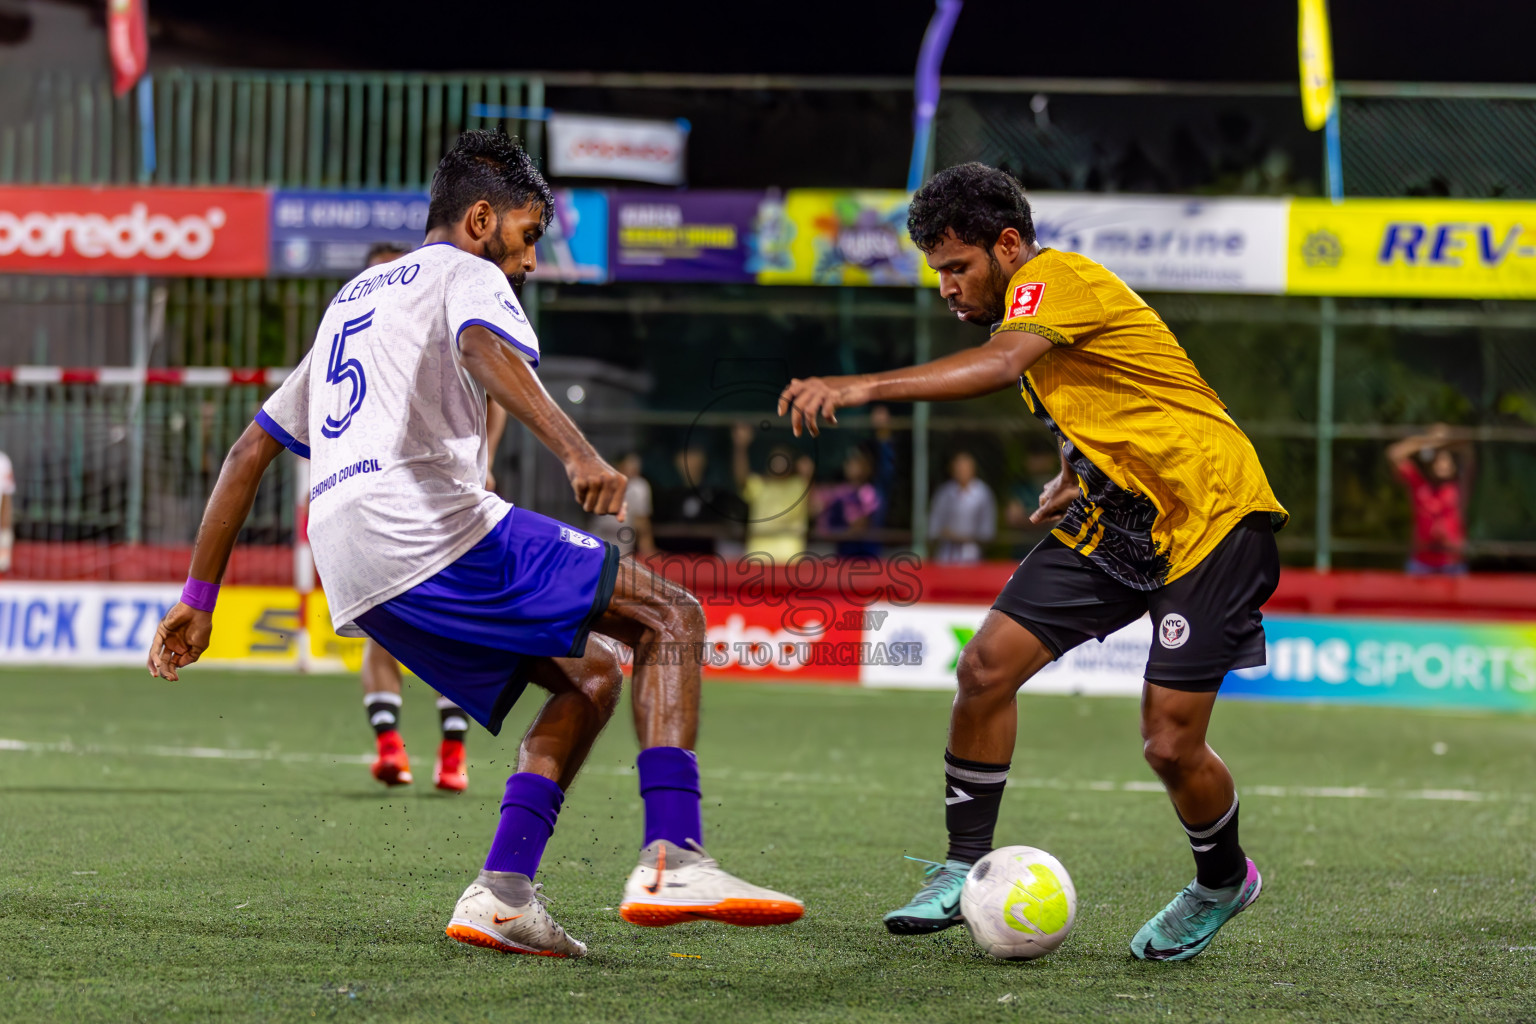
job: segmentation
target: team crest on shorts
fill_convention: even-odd
[[[567,527],[562,526],[560,536],[562,540],[586,548],[596,549],[601,546],[601,542],[596,538]]]
[[[1012,292],[1007,315],[1008,319],[1036,315],[1046,284],[1042,282],[1028,282],[1016,285]]]
[[[1162,619],[1158,627],[1159,640],[1162,646],[1168,649],[1177,648],[1185,644],[1189,636],[1190,628],[1188,621],[1182,616],[1176,613],[1168,613]]]

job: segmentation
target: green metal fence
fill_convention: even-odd
[[[476,117],[475,106],[541,107],[544,101],[542,80],[510,75],[287,73],[172,70],[153,78],[154,170],[146,171],[137,103],[132,95],[114,99],[104,77],[80,78],[64,74],[26,75],[0,72],[0,84],[15,115],[0,127],[0,183],[138,183],[172,185],[237,185],[330,188],[424,188],[443,152],[463,129],[500,125],[538,147],[537,123]]]
[[[1473,552],[1486,565],[1536,564],[1536,308],[1530,303],[1431,303],[1149,295],[1253,438],[1294,523],[1280,538],[1290,560],[1321,565],[1394,565],[1407,547],[1407,505],[1380,455],[1388,443],[1434,421],[1450,422],[1477,448],[1478,464],[1470,510]],[[146,175],[136,104],[111,97],[104,80],[0,73],[0,181],[418,189],[459,130],[501,124],[539,148],[538,125],[476,118],[476,104],[541,107],[547,82],[537,76],[328,73],[168,72],[154,79],[155,169]],[[647,473],[664,480],[680,436],[700,428],[723,456],[731,422],[751,409],[712,409],[700,420],[705,370],[716,358],[781,353],[793,373],[875,369],[919,356],[923,337],[936,354],[976,341],[933,306],[923,315],[907,294],[894,291],[725,287],[569,287],[544,284],[528,290],[548,350],[647,370],[657,385],[639,409],[569,408],[588,426],[614,428],[647,454]],[[154,390],[140,409],[75,388],[10,390],[0,444],[39,452],[37,498],[21,502],[23,533],[59,538],[89,531],[167,541],[190,528],[174,502],[200,502],[211,482],[206,454],[228,444],[254,396]],[[149,365],[293,365],[307,349],[335,281],[175,279],[149,282],[0,277],[0,364],[109,365],[131,363],[136,316]],[[1536,95],[1414,94],[1400,87],[1374,91],[1344,83],[1345,173],[1350,192],[1529,195],[1529,168],[1507,156],[1535,121]],[[933,466],[924,479],[901,479],[888,523],[898,541],[943,475],[943,457],[960,446],[976,451],[1002,505],[1026,495],[1048,441],[1008,395],[986,403],[894,412],[903,465],[931,449]],[[1051,97],[1074,94],[1072,82],[949,83],[938,129],[944,160],[1028,158],[1079,185],[1085,148],[1051,120]],[[1288,118],[1294,97],[1282,86],[1224,98],[1220,87],[1098,83],[1090,91],[1097,101],[1149,104],[1230,102]],[[497,468],[505,492],[559,512],[567,496],[540,483],[527,445],[510,436]],[[125,464],[118,434],[141,429],[147,439],[139,498],[110,472],[85,472],[85,459]],[[1306,169],[1267,167],[1261,158],[1231,180],[1237,192],[1303,186]],[[58,469],[66,439],[83,475],[104,496],[97,512]],[[835,477],[842,449],[862,436],[857,416],[824,444],[823,473]],[[1028,543],[1034,532],[1004,532],[994,554]],[[897,81],[848,83],[828,87],[907,89]],[[1422,186],[1434,167],[1451,169],[1449,184]],[[268,521],[275,537],[290,524],[274,506]],[[748,89],[777,87],[753,78],[720,86]],[[1451,150],[1415,143],[1444,135]]]

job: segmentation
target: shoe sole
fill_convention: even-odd
[[[388,786],[410,785],[413,781],[413,776],[408,769],[402,770],[395,766],[386,766],[386,767],[374,769],[372,773],[376,780]]]
[[[660,927],[695,921],[712,921],[747,927],[780,925],[794,922],[803,916],[804,908],[800,904],[786,901],[766,900],[728,899],[712,905],[671,905],[636,903],[621,904],[620,912],[622,919],[631,924],[648,927]]]
[[[467,790],[467,777],[460,775],[452,780],[441,777],[434,778],[434,785],[437,789],[449,792],[463,792]]]
[[[883,919],[889,933],[896,935],[912,935],[936,933],[964,923],[963,918],[957,917],[952,919],[938,920],[926,918],[905,917]]]
[[[448,937],[460,942],[505,953],[542,956],[556,958],[570,958],[571,954],[537,949],[512,942],[469,922],[456,919],[447,926],[445,933]]]

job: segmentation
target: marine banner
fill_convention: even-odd
[[[1313,199],[1295,199],[1290,202],[1289,240],[1287,245],[1288,291],[1297,294],[1378,297],[1492,299],[1536,299],[1536,202],[1417,199],[1351,199],[1339,204]]]
[[[937,285],[937,278],[907,234],[906,222],[909,193],[899,190],[790,189],[780,209],[766,203],[759,218],[755,262],[758,283],[781,285]]]
[[[1041,245],[1079,253],[1105,265],[1134,289],[1145,291],[1208,292],[1279,294],[1286,290],[1287,200],[1275,198],[1228,199],[1184,197],[1090,195],[1040,192],[1030,196],[1037,238]]]
[[[766,212],[771,220],[781,204],[768,193],[757,191],[720,191],[674,192],[636,190],[610,193],[609,243],[614,281],[654,281],[752,283],[757,277],[753,266],[759,218]]]

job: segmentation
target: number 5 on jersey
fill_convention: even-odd
[[[345,322],[341,331],[334,337],[327,368],[326,383],[339,385],[346,381],[351,384],[351,393],[347,405],[339,418],[328,415],[322,427],[321,433],[328,438],[337,438],[348,428],[354,415],[360,408],[366,395],[366,378],[362,367],[357,359],[345,359],[345,346],[348,338],[359,334],[371,327],[374,310]]]

